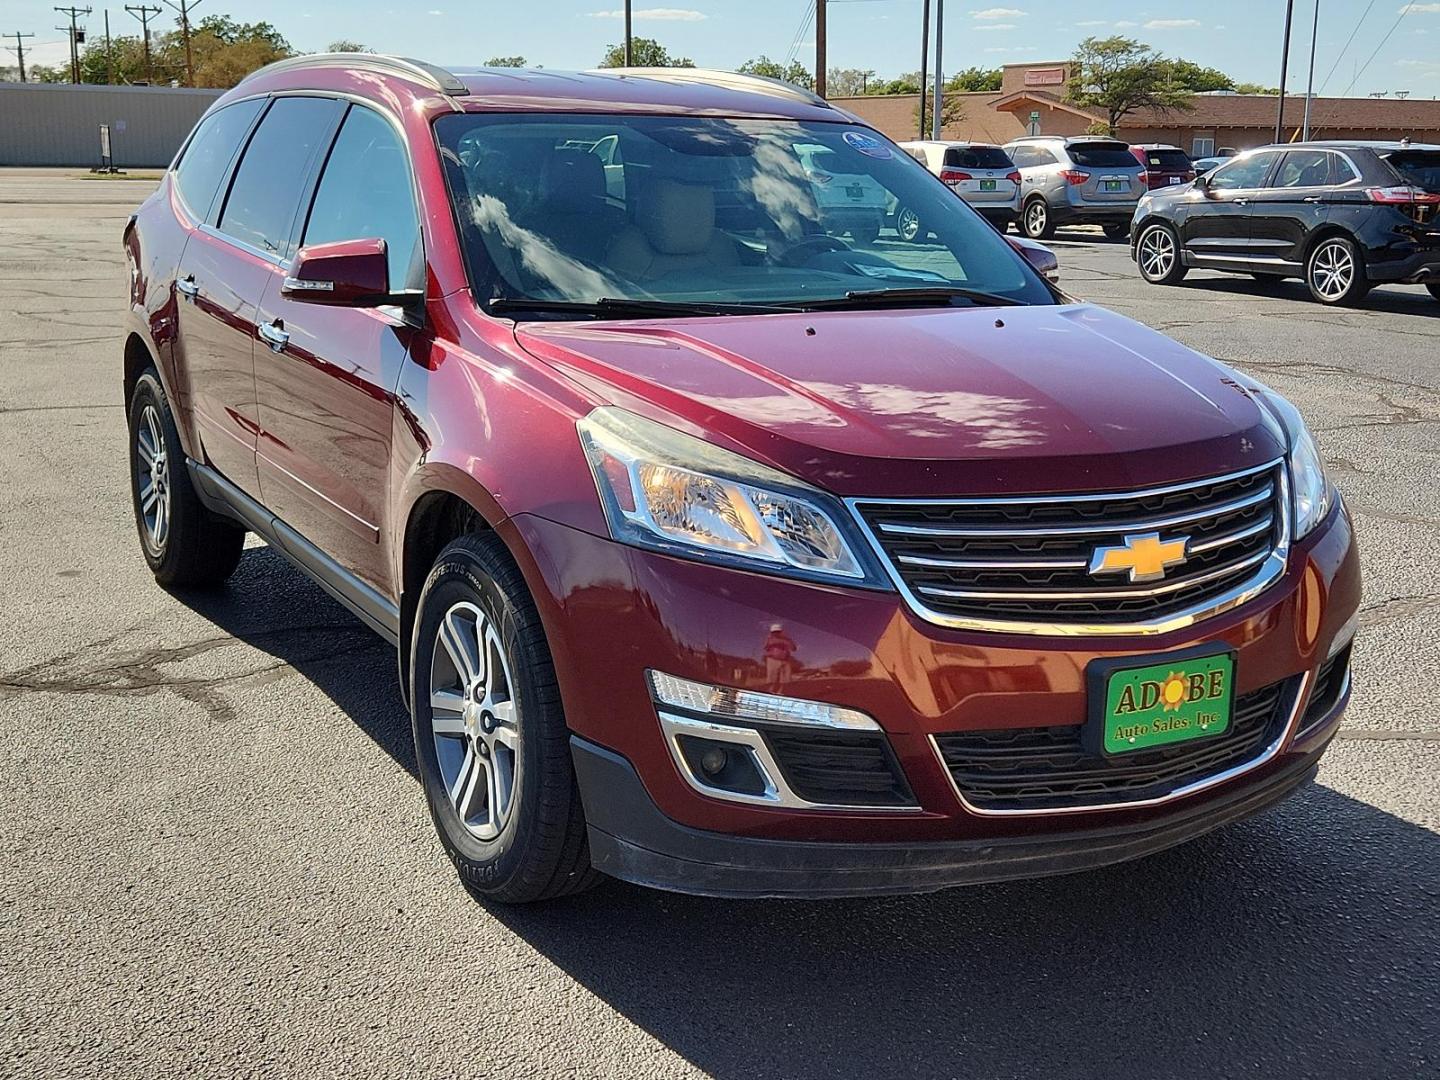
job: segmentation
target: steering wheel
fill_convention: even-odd
[[[838,238],[823,233],[805,237],[790,245],[776,261],[783,266],[796,267],[806,264],[813,255],[831,251],[848,251],[852,250],[846,242]]]

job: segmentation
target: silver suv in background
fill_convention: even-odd
[[[1018,217],[1020,205],[1021,175],[1005,150],[998,145],[974,142],[925,140],[900,143],[901,148],[923,165],[1002,232]],[[909,207],[895,207],[894,225],[901,238],[908,241],[924,238],[926,229]]]
[[[1145,168],[1135,159],[1126,143],[1105,137],[1025,136],[1004,147],[1021,173],[1021,229],[1032,239],[1049,239],[1057,226],[1091,224],[1104,226],[1105,235],[1113,239],[1125,237],[1138,200],[1146,191]]]

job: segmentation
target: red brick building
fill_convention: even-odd
[[[1105,119],[1102,113],[1066,104],[1064,98],[1069,72],[1068,61],[1005,65],[1000,91],[946,95],[962,102],[963,118],[943,129],[946,138],[1003,143],[1036,128],[1041,134],[1082,134]],[[1203,94],[1192,97],[1192,110],[1144,110],[1124,118],[1117,136],[1131,143],[1171,143],[1200,158],[1223,148],[1246,149],[1273,141],[1277,99],[1265,95]],[[1440,143],[1440,101],[1428,98],[1314,98],[1311,108],[1311,137],[1319,139],[1396,139],[1407,136],[1417,142]],[[832,98],[834,103],[855,113],[896,140],[918,138],[918,94]],[[1298,138],[1304,113],[1304,97],[1287,96],[1285,112],[1285,139]]]

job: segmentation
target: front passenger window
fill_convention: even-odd
[[[1216,170],[1210,178],[1208,185],[1212,190],[1229,190],[1250,189],[1260,187],[1274,159],[1274,153],[1268,154],[1257,154],[1235,159]]]
[[[389,278],[393,290],[421,287],[419,266],[420,240],[417,210],[408,158],[393,127],[373,110],[353,105],[345,120],[324,169],[301,242],[306,245],[337,241],[379,238],[386,242]]]

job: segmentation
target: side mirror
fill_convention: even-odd
[[[388,277],[388,261],[385,241],[379,237],[319,244],[302,247],[296,254],[290,273],[283,281],[282,295],[291,300],[332,306],[369,307],[409,303],[421,298],[418,292],[392,292]]]
[[[1208,197],[1210,193],[1208,172],[1197,175],[1194,182],[1196,189],[1200,191]]]
[[[1006,235],[1005,239],[1035,270],[1052,283],[1057,282],[1059,277],[1058,258],[1054,252],[1044,245],[1025,237]]]

